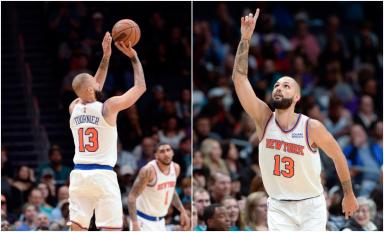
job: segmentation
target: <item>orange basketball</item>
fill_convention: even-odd
[[[136,22],[132,20],[128,19],[124,19],[119,21],[113,26],[112,31],[112,37],[114,41],[122,41],[128,46],[130,40],[131,42],[132,47],[137,44],[140,38],[141,34],[140,29]]]

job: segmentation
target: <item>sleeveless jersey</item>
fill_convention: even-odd
[[[70,126],[74,140],[75,148],[75,155],[73,160],[75,164],[93,164],[108,165],[114,167],[117,159],[117,128],[109,125],[104,119],[102,113],[103,104],[97,101],[89,104],[83,104],[79,103],[75,105],[70,118]]]
[[[320,156],[318,150],[309,146],[308,137],[308,117],[300,114],[296,123],[292,129],[285,131],[279,126],[275,118],[275,113],[272,114],[264,130],[264,134],[259,145],[259,163],[261,171],[263,183],[269,196],[278,200],[299,200],[319,196],[323,191],[320,177],[321,167]]]
[[[148,163],[154,168],[156,175],[155,180],[147,185],[144,190],[137,199],[136,206],[138,210],[148,215],[156,217],[162,217],[166,215],[174,194],[176,182],[176,174],[175,167],[173,162],[171,162],[169,175],[167,175],[161,172],[155,159]]]

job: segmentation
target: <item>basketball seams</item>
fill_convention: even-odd
[[[128,41],[131,41],[132,45],[133,46],[137,44],[141,36],[141,31],[137,23],[132,20],[128,19],[124,19],[117,22],[112,29],[112,36],[115,41],[118,41],[115,39],[118,39],[126,44],[127,44]]]

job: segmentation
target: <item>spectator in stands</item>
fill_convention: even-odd
[[[233,142],[229,141],[228,141],[223,144],[223,157],[228,171],[230,176],[239,175],[243,175],[245,170],[245,168],[239,158],[239,152],[236,146]]]
[[[316,38],[313,34],[310,33],[308,24],[309,20],[308,16],[306,12],[300,12],[296,15],[296,19],[297,33],[292,37],[291,42],[292,50],[300,50],[302,54],[306,56],[312,64],[317,64],[317,61],[321,51],[320,48],[319,44]]]
[[[208,138],[203,141],[201,145],[200,151],[202,152],[204,159],[204,164],[208,167],[209,167],[211,173],[221,172],[226,174],[230,174],[225,163],[221,156],[222,156],[222,150],[220,144],[217,140]]]
[[[141,145],[136,149],[141,151],[136,151],[136,154],[140,154],[137,156],[140,157],[137,162],[137,168],[138,170],[145,165],[150,161],[153,160],[154,156],[155,143],[153,139],[153,138],[148,136],[143,138],[141,144]],[[135,150],[134,153],[135,155]]]
[[[51,217],[52,212],[53,208],[45,202],[43,195],[43,194],[40,189],[36,188],[35,188],[31,190],[31,191],[28,198],[28,203],[34,205],[39,213],[40,212],[41,212],[45,214],[49,217]]]
[[[246,225],[251,229],[249,230],[258,231],[264,231],[268,230],[267,219],[267,196],[265,192],[255,192],[250,194],[247,198],[245,208],[245,221]]]
[[[214,203],[220,203],[225,197],[230,195],[231,187],[231,181],[230,177],[226,174],[221,172],[214,172],[216,173],[212,173],[210,182],[209,186],[210,190],[211,201]]]
[[[207,231],[227,231],[229,230],[231,225],[230,222],[226,208],[222,205],[217,203],[213,203],[215,204],[210,205],[204,209],[204,216],[203,216],[205,223],[207,226]]]
[[[372,143],[374,143],[378,145],[382,148],[383,148],[383,122],[381,121],[377,121],[374,125],[372,133],[373,140]]]
[[[28,167],[23,165],[24,166],[20,166],[18,170],[15,178],[14,181],[11,181],[11,194],[9,200],[10,200],[10,204],[9,205],[13,212],[16,213],[20,213],[22,205],[24,204],[28,197],[29,192],[30,192],[33,187],[35,182],[34,171]]]
[[[369,196],[378,183],[380,175],[380,168],[383,164],[383,149],[378,145],[369,143],[368,138],[366,133],[361,125],[356,124],[351,127],[351,144],[344,148],[344,153],[350,166],[358,175],[353,179],[356,181],[361,182],[360,190],[358,196]]]
[[[201,142],[207,138],[210,138],[218,140],[221,137],[216,133],[211,131],[211,125],[210,118],[208,117],[203,116],[201,117],[195,118],[194,122],[195,126],[195,132],[196,136],[194,136],[194,143],[197,143],[195,144],[200,145]]]
[[[365,130],[367,134],[373,125],[378,119],[378,118],[374,111],[374,105],[371,97],[367,95],[365,95],[360,98],[360,103],[359,110],[355,116],[354,121],[362,126]]]
[[[70,228],[68,224],[69,222],[69,204],[68,200],[64,200],[59,203],[61,212],[59,213],[63,216],[62,217],[56,220],[51,222],[49,229],[51,232],[52,230],[59,231],[69,231]]]
[[[192,168],[191,145],[191,139],[188,137],[184,137],[184,138],[180,140],[179,149],[175,151],[174,161],[180,165],[180,169],[181,171],[179,177],[179,178],[183,178],[187,176],[191,176],[192,174]]]
[[[353,215],[350,220],[348,220],[346,224],[343,226],[342,231],[373,231],[377,230],[377,229],[376,225],[372,222],[375,217],[376,211],[376,207],[375,203],[371,200],[364,197],[358,197],[357,200],[359,204],[359,208]]]
[[[329,131],[336,139],[342,148],[343,147],[347,144],[349,131],[351,124],[351,122],[350,113],[344,108],[340,99],[333,97],[331,97],[329,104],[328,115],[329,116],[325,119],[324,124]]]
[[[249,231],[249,228],[247,228],[244,222],[242,214],[240,211],[238,202],[237,201],[234,197],[228,196],[223,199],[222,204],[226,209],[227,210],[229,219],[231,224],[230,231]]]
[[[209,192],[203,188],[196,187],[198,188],[194,188],[193,197],[194,202],[197,213],[197,220],[198,218],[197,224],[194,228],[193,226],[193,230],[198,231],[205,231],[206,229],[206,225],[204,221],[204,212],[205,208],[209,206],[211,204]]]
[[[47,162],[41,165],[38,170],[39,170],[39,174],[42,176],[44,169],[50,169],[53,171],[54,175],[54,179],[57,185],[61,185],[66,183],[68,180],[71,169],[68,167],[62,164],[62,155],[60,147],[57,145],[53,145],[50,149],[48,154],[49,158],[49,162]]]
[[[118,138],[117,145],[117,160],[116,164],[121,168],[124,166],[130,166],[130,167],[133,171],[135,173],[137,169],[137,160],[135,156],[130,152],[126,150],[123,150],[122,144],[120,140]]]
[[[46,214],[42,213],[40,213],[37,215],[36,224],[36,230],[39,231],[45,231],[49,230],[50,221],[49,220]]]
[[[178,119],[175,117],[170,117],[165,121],[163,129],[161,129],[158,133],[159,138],[161,142],[170,144],[173,149],[179,149],[179,144],[181,140],[185,137],[185,132],[180,128],[178,124],[179,124]]]
[[[69,196],[69,190],[68,186],[64,185],[60,187],[57,192],[57,200],[58,202],[56,206],[52,211],[52,216],[51,221],[58,221],[62,219],[63,217],[61,210],[62,207],[64,203],[68,202]]]
[[[192,195],[191,182],[191,177],[186,177],[182,179],[180,188],[181,186],[182,193],[180,194],[180,198],[183,204],[187,204],[191,202],[192,200]]]
[[[35,205],[27,203],[23,207],[22,215],[21,218],[22,218],[20,222],[15,224],[16,226],[16,230],[21,231],[32,231],[36,230],[37,226],[36,223],[37,213],[37,209]]]
[[[44,201],[47,204],[52,206],[57,204],[56,192],[56,188],[55,188],[52,190],[53,192],[50,191],[50,189],[46,183],[39,183],[37,186],[37,188],[41,191],[43,195]]]

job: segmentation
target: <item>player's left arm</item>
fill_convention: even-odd
[[[171,204],[174,207],[180,212],[180,223],[184,231],[185,230],[189,230],[190,224],[190,220],[187,214],[179,197],[176,191],[175,189]],[[176,175],[178,178],[180,171],[180,167],[178,164],[174,163],[175,167]]]
[[[105,82],[106,77],[108,69],[110,57],[111,55],[111,46],[112,38],[109,32],[106,32],[102,42],[103,54],[103,56],[95,76],[97,83],[99,83],[100,87],[99,91],[100,90],[101,91]]]
[[[352,188],[352,184],[349,170],[346,159],[340,147],[337,142],[334,138],[324,126],[322,123],[317,120],[312,119],[308,122],[309,144],[311,145],[314,143],[317,147],[321,148],[333,161],[335,165],[339,179],[341,183],[344,194],[344,197],[342,203],[343,212],[345,213],[345,217],[347,218],[353,214],[358,208],[358,204]]]

